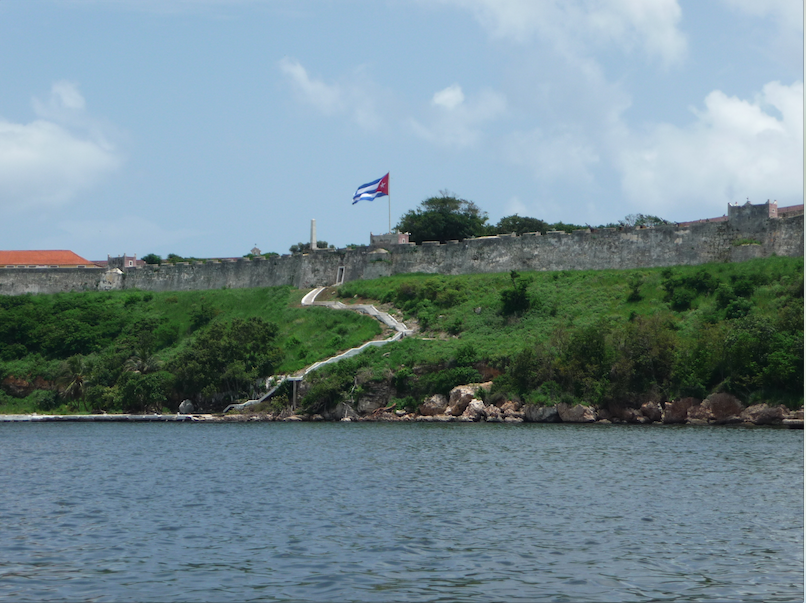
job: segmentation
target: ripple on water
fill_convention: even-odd
[[[316,424],[7,424],[0,424],[4,494],[0,502],[0,597],[12,599],[159,601],[258,599],[270,601],[476,601],[803,600],[803,432],[785,430],[596,428],[562,425]]]

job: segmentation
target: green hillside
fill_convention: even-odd
[[[303,407],[311,412],[380,391],[401,408],[415,408],[426,395],[448,392],[455,385],[493,379],[492,396],[516,397],[527,402],[549,405],[562,401],[604,406],[622,405],[727,391],[748,403],[760,401],[803,406],[803,259],[775,257],[742,263],[634,270],[576,271],[448,276],[418,274],[347,283],[324,294],[346,302],[367,300],[399,310],[409,325],[419,327],[415,336],[320,370],[308,377]],[[365,316],[318,307],[298,307],[303,292],[283,287],[169,293],[121,292],[0,297],[0,412],[59,412],[169,409],[188,396],[210,410],[220,409],[231,400],[252,397],[262,377],[296,370],[380,335],[379,323]]]
[[[350,312],[334,312],[324,308],[303,308],[299,306],[303,292],[287,287],[162,293],[138,292],[94,292],[0,298],[0,413],[31,412],[67,412],[81,409],[115,411],[175,408],[183,398],[201,396],[219,407],[234,398],[247,398],[254,392],[254,383],[269,375],[291,372],[380,335],[381,330],[376,320]]]
[[[402,310],[408,320],[415,319],[429,340],[408,339],[389,350],[368,352],[361,358],[314,376],[306,402],[314,409],[333,402],[352,384],[352,376],[362,369],[368,375],[367,388],[393,374],[399,406],[414,407],[426,394],[447,392],[454,385],[495,377],[493,392],[540,404],[562,401],[599,405],[637,404],[649,398],[666,399],[688,395],[702,398],[714,391],[729,391],[747,402],[766,401],[801,407],[803,396],[803,259],[775,257],[742,263],[631,270],[575,271],[459,276],[409,275],[347,283],[338,289],[336,296],[378,299]]]

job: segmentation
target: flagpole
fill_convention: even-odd
[[[390,192],[391,188],[390,184],[391,176],[389,178],[388,192],[387,193],[388,198],[389,216],[389,234],[391,234],[391,196]]]

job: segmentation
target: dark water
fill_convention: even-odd
[[[466,424],[0,424],[2,496],[0,500],[0,598],[15,600],[189,601],[265,600],[270,601],[649,601],[803,601],[803,432],[791,430],[675,427]]]

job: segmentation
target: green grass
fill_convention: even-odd
[[[164,367],[194,343],[193,317],[205,308],[212,323],[257,317],[279,326],[274,342],[280,349],[280,358],[273,372],[278,374],[292,372],[379,336],[382,330],[380,324],[372,318],[353,312],[338,312],[319,307],[303,308],[298,305],[304,293],[289,287],[155,293],[136,291],[69,293],[37,296],[0,297],[0,382],[10,376],[33,382],[38,378],[53,389],[64,361],[71,356],[79,355],[96,364],[104,358],[107,365],[121,365],[134,353],[142,331],[149,331],[155,337],[150,352]],[[0,413],[76,411],[78,405],[45,399],[35,392],[34,397],[18,398],[4,393],[0,398]],[[110,382],[114,376],[95,377],[95,382]]]
[[[415,274],[346,283],[337,292],[346,302],[355,297],[389,303],[403,310],[406,320],[417,320],[423,327],[421,335],[435,340],[406,340],[380,350],[367,351],[360,363],[382,366],[393,372],[408,368],[424,374],[464,366],[483,366],[505,374],[500,385],[512,389],[513,360],[526,351],[535,350],[550,354],[547,363],[555,365],[556,379],[564,380],[566,389],[582,403],[620,396],[637,400],[636,386],[658,389],[667,397],[687,392],[732,391],[747,401],[761,399],[784,402],[789,406],[802,405],[803,314],[803,259],[774,257],[735,264],[716,264],[628,270],[524,272],[519,277],[528,281],[526,290],[532,306],[524,313],[505,315],[501,293],[514,287],[510,274],[484,274],[457,276]],[[626,369],[633,384],[618,390],[608,374],[585,373],[585,354],[572,363],[575,333],[605,333],[605,369],[618,367],[619,357],[630,366],[642,364],[640,352],[625,352],[623,340],[635,325],[660,324],[660,334],[671,348],[663,352],[666,364],[664,377],[636,376],[640,369]],[[706,345],[701,332],[711,333],[728,356],[707,358],[708,368],[686,381],[684,372],[699,369],[687,356]],[[729,287],[736,307],[721,306],[715,288]],[[586,379],[592,383],[586,394],[574,385]],[[678,300],[671,295],[683,288],[690,293]],[[759,336],[759,326],[769,325],[770,333]],[[776,377],[794,368],[799,376]],[[541,372],[533,359],[530,371]],[[774,346],[787,346],[783,353]],[[466,361],[470,349],[473,362]],[[517,392],[528,397],[529,391]]]
[[[401,310],[405,320],[422,328],[416,336],[363,354],[340,365],[321,370],[311,377],[310,408],[323,408],[356,388],[355,377],[366,373],[395,385],[397,399],[413,399],[439,391],[479,370],[496,377],[497,386],[527,398],[541,399],[545,391],[565,388],[565,394],[585,403],[614,396],[614,375],[620,371],[632,380],[626,393],[637,396],[637,388],[656,388],[669,397],[688,391],[732,391],[746,400],[780,400],[791,406],[802,402],[803,315],[803,258],[774,257],[739,263],[628,270],[523,272],[516,282],[509,273],[454,276],[415,274],[346,283],[336,293],[345,303],[357,300],[389,304]],[[64,360],[77,353],[89,359],[107,357],[107,383],[112,383],[136,346],[138,325],[149,324],[159,342],[154,353],[165,366],[194,345],[194,328],[205,329],[204,321],[221,322],[258,317],[279,326],[274,342],[281,350],[273,373],[288,373],[379,336],[379,322],[362,315],[319,307],[300,308],[303,291],[279,287],[270,288],[154,293],[134,291],[0,298],[0,380],[10,375],[54,383]],[[638,376],[642,358],[625,337],[647,336],[640,328],[653,326],[667,344],[663,376]],[[39,394],[23,399],[0,395],[0,412],[22,412],[22,408],[64,408],[64,402]],[[530,309],[506,314],[501,293],[514,290],[515,282],[524,283]],[[583,348],[585,334],[604,334],[605,352],[600,364],[593,368]],[[540,384],[541,363],[550,365],[560,386]]]

